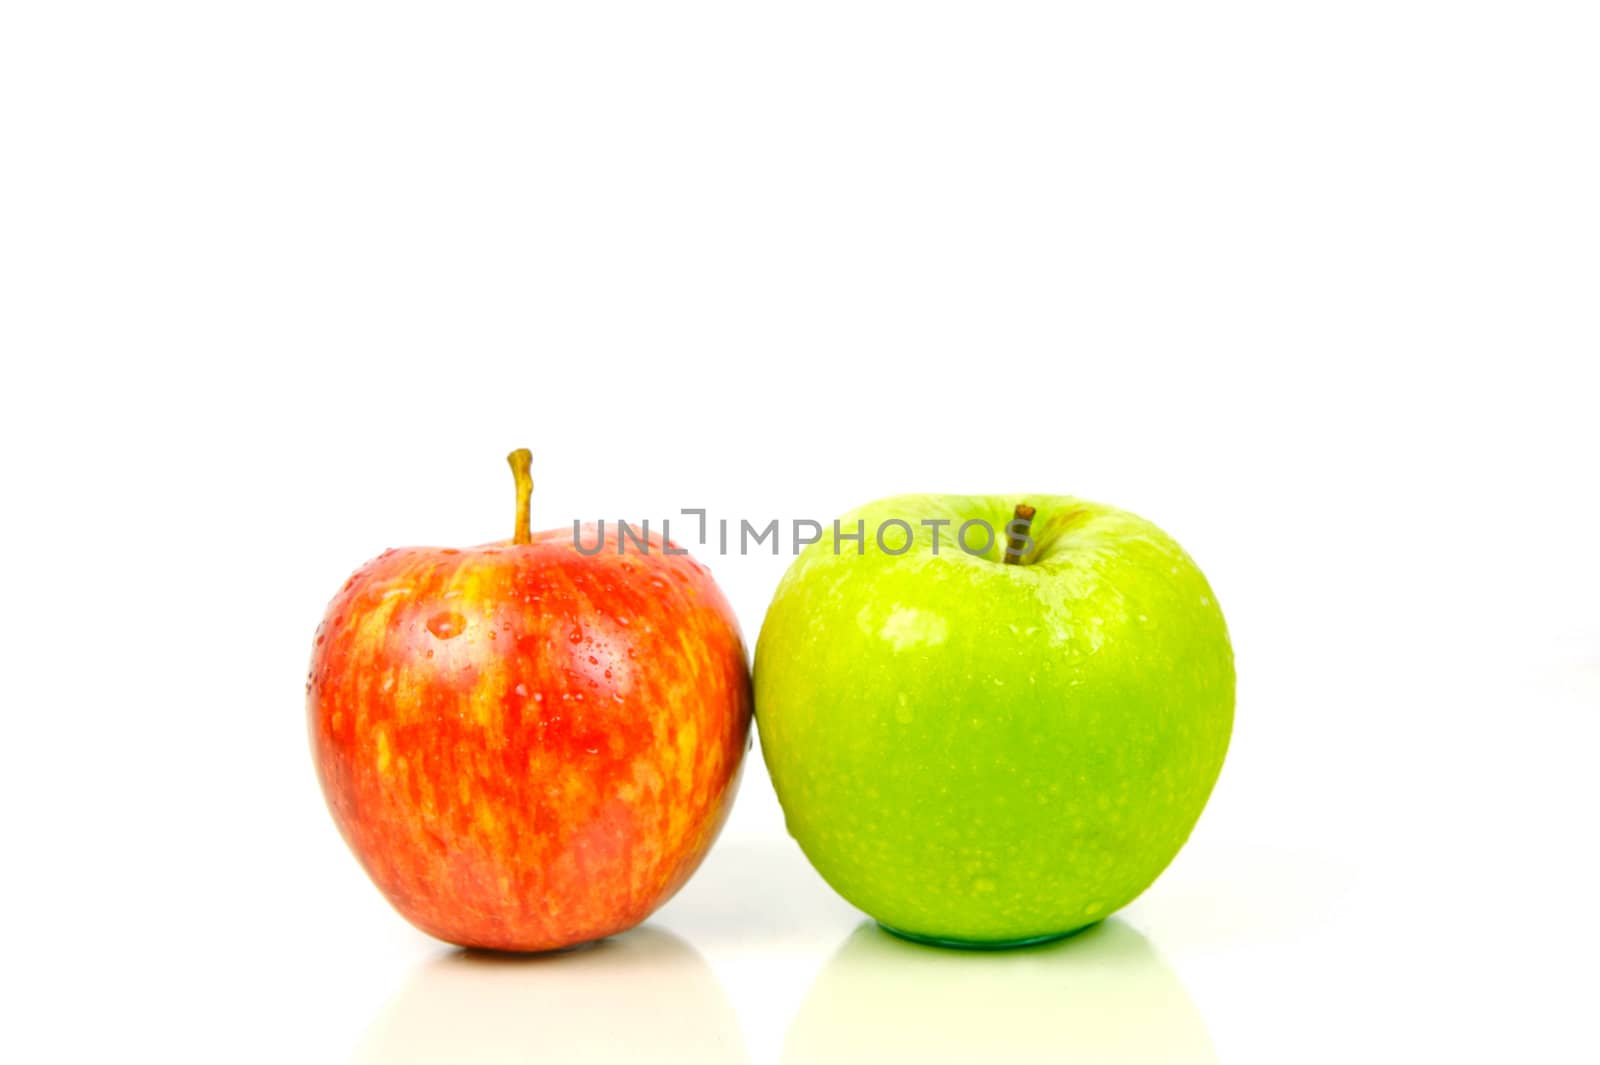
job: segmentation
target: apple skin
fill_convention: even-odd
[[[736,619],[705,567],[652,538],[648,554],[631,542],[621,555],[614,529],[608,529],[603,550],[589,557],[577,551],[568,529],[534,534],[528,544],[502,542],[469,549],[415,548],[389,550],[357,571],[334,599],[317,634],[307,689],[310,735],[317,772],[333,818],[358,860],[395,909],[426,933],[458,945],[509,951],[544,951],[602,938],[638,924],[681,886],[710,848],[734,798],[751,716],[750,680]]]
[[[831,528],[796,559],[777,590],[757,642],[755,684],[762,750],[791,834],[833,889],[889,928],[915,938],[960,945],[1003,945],[1061,936],[1110,916],[1149,886],[1188,839],[1221,770],[1232,727],[1236,672],[1224,617],[1204,576],[1181,547],[1152,524],[1121,510],[1068,497],[906,495],[873,503],[839,519],[846,533],[865,521],[865,551],[835,539]],[[1033,548],[1019,565],[1002,565],[1006,525],[1022,502],[1034,505]],[[955,546],[956,530],[967,519],[984,519],[997,531],[996,543],[980,558]],[[880,549],[873,532],[891,517],[907,521],[916,533],[910,551],[893,556]],[[936,556],[925,520],[948,519]],[[897,549],[905,532],[891,526],[884,541]],[[974,527],[968,543],[983,547],[983,532]]]

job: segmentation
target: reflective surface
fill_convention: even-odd
[[[621,936],[567,952],[529,957],[457,950],[424,962],[372,1024],[352,1060],[365,1065],[399,1065],[451,1061],[471,1065],[507,1062],[596,1060],[737,1065],[748,1060],[735,1015],[717,979],[701,955],[680,938],[658,928],[642,927]]]
[[[788,1034],[782,1059],[786,1065],[904,1060],[925,1063],[1021,1062],[1072,1060],[1106,1063],[1215,1061],[1206,1027],[1186,991],[1142,934],[1115,917],[1063,940],[1006,951],[953,950],[906,942],[868,921],[859,926],[830,960],[810,990]]]

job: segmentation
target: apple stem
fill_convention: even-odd
[[[1004,564],[1020,564],[1028,545],[1028,533],[1036,511],[1034,507],[1026,504],[1019,504],[1015,507],[1013,520],[1007,524],[1008,540],[1003,560]]]
[[[527,544],[531,542],[530,520],[533,483],[531,475],[531,450],[524,448],[512,451],[507,457],[515,478],[517,498],[516,522],[513,540],[513,544]]]

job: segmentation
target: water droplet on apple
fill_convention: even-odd
[[[513,690],[517,696],[525,698],[529,695],[525,684],[518,683]]]
[[[598,664],[598,660],[595,655],[588,656],[588,660],[591,665]]]
[[[436,637],[442,640],[451,639],[461,634],[465,626],[465,619],[460,613],[453,611],[441,611],[429,618],[426,624],[429,631]]]
[[[543,694],[539,692],[535,692],[533,695],[533,700],[537,703],[542,703],[544,698]]]
[[[575,644],[581,642],[584,637],[580,628],[574,627],[570,632],[568,636],[569,641]]]

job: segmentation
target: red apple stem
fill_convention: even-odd
[[[1004,564],[1020,564],[1024,553],[1028,545],[1028,533],[1036,513],[1035,507],[1025,504],[1019,504],[1015,507],[1013,520],[1007,524],[1008,540],[1003,560]]]
[[[527,544],[531,542],[530,520],[531,512],[531,493],[533,489],[533,483],[531,475],[531,450],[522,447],[510,453],[507,458],[514,475],[517,495],[516,523],[513,539],[513,544]]]

